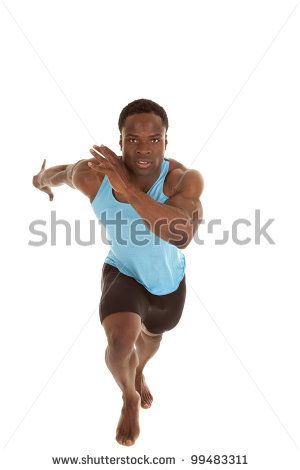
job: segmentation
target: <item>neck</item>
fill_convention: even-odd
[[[137,188],[145,192],[147,192],[152,186],[158,178],[160,174],[161,170],[161,165],[154,174],[153,172],[151,175],[138,175],[132,172],[130,172],[133,183],[137,186]]]

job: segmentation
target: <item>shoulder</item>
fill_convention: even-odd
[[[71,175],[71,179],[74,187],[82,192],[92,200],[97,193],[97,192],[103,180],[104,175],[95,172],[88,166],[88,162],[92,162],[97,163],[97,159],[93,158],[81,160],[74,164],[70,169]]]
[[[188,168],[179,162],[175,160],[170,158],[169,161],[170,161],[169,170],[167,177],[167,183],[170,191],[172,195],[180,193],[186,197],[195,198],[199,198],[203,190],[204,186],[204,181],[201,173],[197,170]]]
[[[183,164],[172,158],[168,158],[169,162],[169,171],[171,171],[175,169],[180,169],[185,170],[187,169]]]

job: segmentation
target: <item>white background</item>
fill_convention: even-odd
[[[178,468],[188,467],[191,454],[248,454],[248,469],[298,469],[300,440],[299,419],[299,209],[298,183],[299,135],[299,33],[300,9],[294,1],[120,1],[7,1],[0,4],[1,76],[1,271],[1,361],[1,443],[5,469],[51,469],[51,456],[122,455],[178,456]],[[104,363],[105,338],[98,316],[101,266],[109,248],[100,242],[100,230],[97,225],[97,244],[86,248],[75,244],[72,231],[72,246],[65,245],[63,226],[59,228],[58,246],[29,247],[29,223],[37,218],[45,220],[48,235],[51,209],[57,211],[57,217],[69,220],[73,231],[75,218],[81,221],[83,238],[88,235],[89,220],[95,220],[87,198],[66,186],[55,188],[53,203],[31,186],[32,175],[38,171],[45,155],[49,166],[73,162],[89,156],[88,149],[95,143],[108,145],[118,153],[117,118],[125,104],[143,96],[164,105],[170,119],[169,144],[166,154],[203,173],[206,187],[202,199],[205,221],[221,217],[223,229],[229,229],[234,220],[242,216],[254,223],[254,210],[260,208],[263,221],[276,218],[269,231],[276,244],[255,244],[253,226],[240,230],[240,237],[251,236],[253,241],[245,246],[230,242],[215,246],[215,239],[221,237],[222,228],[208,236],[206,223],[200,230],[205,245],[191,244],[186,251],[188,296],[181,323],[164,337],[161,348],[145,372],[155,400],[151,410],[141,410],[141,434],[135,446],[126,449],[113,441],[121,406],[121,394]]]

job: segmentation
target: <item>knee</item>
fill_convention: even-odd
[[[116,358],[121,358],[123,359],[129,356],[133,351],[136,339],[135,335],[125,330],[125,331],[118,328],[113,330],[107,335],[109,352],[112,357]]]

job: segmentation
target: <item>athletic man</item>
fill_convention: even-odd
[[[128,446],[133,445],[139,434],[139,407],[150,408],[153,399],[142,372],[146,364],[159,348],[163,333],[175,327],[179,321],[183,310],[186,292],[185,277],[185,258],[182,250],[190,243],[202,217],[202,207],[199,199],[203,189],[203,179],[198,171],[189,169],[175,160],[164,158],[167,141],[168,119],[164,109],[152,100],[140,99],[128,104],[122,111],[119,118],[120,142],[122,156],[118,156],[105,146],[94,146],[90,151],[93,157],[70,164],[45,169],[45,160],[39,173],[33,177],[33,185],[53,198],[51,187],[66,184],[80,191],[87,196],[98,219],[104,225],[111,248],[103,265],[101,283],[102,292],[99,307],[100,319],[106,333],[108,344],[105,355],[106,364],[122,391],[123,405],[116,433],[116,439],[119,444]]]

